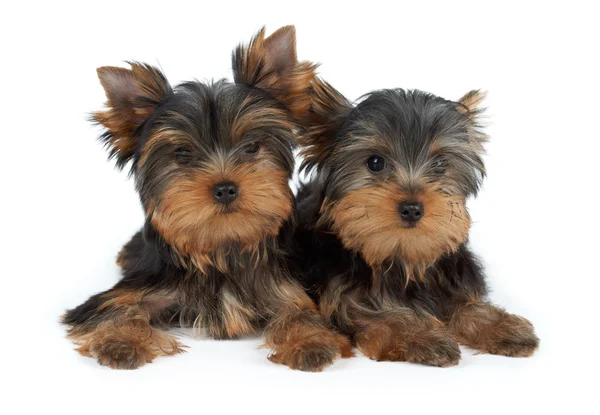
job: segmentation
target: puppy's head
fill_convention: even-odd
[[[322,222],[328,222],[347,248],[360,253],[372,267],[398,258],[410,265],[421,268],[430,264],[444,254],[456,250],[467,238],[470,225],[470,220],[465,204],[466,198],[477,193],[485,172],[481,156],[486,138],[479,125],[480,105],[484,95],[477,91],[472,91],[455,103],[423,92],[397,89],[380,91],[369,94],[353,109],[339,97],[330,103],[328,121],[304,138],[308,158],[304,167],[317,167],[317,178],[323,190]],[[335,96],[335,91],[331,90],[329,96]]]
[[[179,255],[199,262],[220,248],[236,245],[243,249],[254,250],[262,240],[276,235],[291,213],[293,196],[287,183],[293,171],[296,121],[305,109],[308,100],[302,93],[314,69],[311,64],[296,62],[294,27],[283,27],[266,39],[263,30],[256,35],[248,46],[239,46],[233,53],[234,84],[224,81],[209,84],[188,82],[172,88],[159,70],[145,64],[131,63],[131,69],[108,67],[99,68],[98,73],[108,99],[106,110],[93,114],[93,119],[107,129],[102,138],[120,167],[130,162],[146,214],[152,225]]]

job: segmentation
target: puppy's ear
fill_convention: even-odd
[[[309,90],[309,109],[306,129],[300,135],[298,140],[302,148],[300,153],[303,159],[300,169],[308,171],[322,164],[333,152],[335,145],[335,137],[342,124],[353,108],[352,104],[339,92],[328,83],[318,77],[314,77]]]
[[[109,147],[110,157],[115,157],[119,168],[123,167],[132,157],[139,138],[141,127],[150,117],[161,102],[173,92],[163,73],[156,68],[146,64],[129,62],[131,69],[115,67],[101,67],[97,69],[98,76],[107,96],[106,110],[92,113],[92,120],[105,127],[106,131],[100,138]]]
[[[261,88],[285,105],[296,120],[302,126],[306,124],[309,107],[309,97],[308,90],[315,75],[316,65],[309,62],[298,62],[296,52],[296,36],[294,26],[286,26],[277,30],[270,36],[265,39],[265,29],[260,30],[252,39],[248,45],[239,45],[234,51],[232,57],[233,74],[235,82]]]
[[[487,141],[488,137],[483,131],[482,119],[485,109],[482,104],[487,94],[487,91],[472,90],[459,99],[457,106],[458,111],[464,114],[468,117],[470,125],[469,134],[472,140],[480,145]]]
[[[461,112],[474,115],[480,113],[485,109],[481,107],[481,105],[487,94],[487,91],[472,90],[461,97],[458,102],[462,105],[457,106]]]

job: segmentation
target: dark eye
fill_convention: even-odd
[[[257,141],[256,141],[249,143],[245,148],[245,153],[249,155],[257,154],[260,149],[260,143]]]
[[[377,155],[373,155],[368,159],[367,164],[368,167],[370,171],[374,172],[378,172],[382,171],[385,167],[385,161],[382,157]]]
[[[175,157],[178,164],[183,165],[188,165],[192,161],[193,157],[192,153],[190,149],[186,147],[180,146],[175,151]]]
[[[447,166],[447,161],[446,159],[442,157],[437,157],[439,158],[434,159],[432,165],[432,170],[436,175],[440,175],[444,174]]]

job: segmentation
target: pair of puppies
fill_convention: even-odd
[[[299,370],[318,371],[339,357],[352,357],[352,343],[368,356],[380,360],[403,360],[442,366],[456,364],[460,356],[457,342],[491,353],[519,356],[530,355],[538,345],[530,323],[485,303],[485,286],[480,265],[465,246],[469,225],[464,199],[476,192],[484,172],[480,156],[485,137],[477,122],[480,94],[472,92],[456,103],[418,92],[395,90],[375,92],[355,107],[315,74],[315,65],[296,59],[294,27],[283,27],[267,38],[261,30],[247,46],[239,46],[233,53],[234,82],[188,82],[172,88],[159,69],[133,62],[130,69],[104,67],[97,71],[108,98],[107,109],[92,115],[106,130],[101,137],[120,168],[129,163],[147,217],[143,227],[117,256],[124,276],[113,288],[94,296],[62,317],[79,352],[113,368],[134,369],[160,356],[182,353],[182,345],[164,329],[175,324],[200,328],[215,338],[234,338],[264,330],[271,360]],[[288,184],[293,172],[295,142],[303,144],[304,168],[315,172],[312,181],[300,190],[296,203]]]

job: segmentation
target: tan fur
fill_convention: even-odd
[[[323,325],[317,313],[309,310],[301,311],[291,311],[282,313],[273,321],[269,325],[266,330],[267,334],[265,345],[273,350],[269,358],[273,362],[285,365],[293,369],[320,372],[326,366],[332,363],[339,356],[346,358],[354,356],[351,344],[348,338]]]
[[[195,266],[202,270],[208,265],[213,265],[222,271],[226,271],[227,244],[236,243],[249,252],[258,252],[265,237],[275,237],[284,222],[292,213],[292,194],[289,188],[287,175],[264,159],[255,163],[236,166],[220,166],[215,163],[197,171],[193,175],[175,178],[164,193],[161,203],[152,213],[152,224],[179,255],[190,259]],[[212,195],[212,187],[222,181],[233,181],[238,184],[239,196],[228,212],[224,211],[225,207],[215,202]]]
[[[116,308],[130,306],[136,306],[141,304],[146,293],[144,291],[124,290],[111,290],[110,292],[104,295],[105,301],[99,306],[99,310],[110,308]]]
[[[91,356],[97,359],[101,364],[120,369],[134,369],[152,361],[155,357],[160,356],[172,355],[183,352],[183,346],[172,336],[150,325],[150,319],[153,314],[157,313],[174,302],[175,298],[172,293],[164,292],[145,293],[144,291],[126,290],[112,290],[104,296],[105,300],[97,311],[109,312],[110,318],[105,318],[97,326],[85,325],[74,325],[68,331],[68,337],[78,346],[77,351],[85,356]]]
[[[319,309],[320,313],[327,321],[331,321],[334,315],[337,317],[336,313],[340,314],[339,310],[342,306],[342,297],[347,287],[340,282],[338,278],[334,278],[329,283],[326,290],[319,294]],[[344,312],[341,317],[344,317],[344,323],[351,323]]]
[[[155,357],[173,355],[184,352],[183,345],[173,336],[158,329],[151,327],[148,321],[148,316],[143,313],[138,313],[103,321],[92,331],[85,333],[69,332],[68,337],[78,346],[77,351],[84,356],[90,356],[96,358],[100,364],[119,369],[133,369],[153,361]]]
[[[244,69],[242,76],[238,81],[256,86],[265,90],[286,105],[293,117],[297,119],[304,119],[310,107],[310,98],[308,92],[310,84],[314,76],[316,65],[309,62],[298,62],[296,53],[295,40],[296,36],[294,26],[286,26],[277,30],[270,36],[266,38],[264,29],[259,32],[247,47],[242,49],[242,58]]]
[[[462,104],[457,108],[464,113],[474,114],[481,109],[481,105],[485,99],[487,95],[486,91],[473,90],[467,93],[460,98],[458,102]]]
[[[119,252],[116,259],[116,263],[120,268],[124,268],[128,263],[127,258],[128,253],[126,248],[124,246]]]
[[[235,338],[241,336],[250,334],[254,332],[255,328],[251,321],[257,318],[257,311],[250,306],[237,299],[234,295],[226,291],[225,291],[222,296],[223,309],[224,313],[223,317],[225,326],[226,333],[228,338]]]
[[[280,108],[274,107],[268,107],[253,105],[248,102],[255,98],[250,95],[242,105],[243,110],[235,119],[231,128],[231,138],[233,142],[239,141],[248,132],[260,128],[278,127],[292,130],[296,127],[290,120],[285,111]]]
[[[119,158],[126,159],[133,154],[137,141],[135,137],[136,131],[141,124],[150,117],[160,102],[170,90],[170,86],[157,69],[147,65],[130,62],[131,69],[115,67],[102,67],[97,69],[98,76],[107,96],[106,110],[92,113],[92,118],[106,128],[111,134],[110,143]]]
[[[99,306],[99,310],[109,309],[116,310],[125,309],[133,307],[143,307],[143,309],[152,315],[169,306],[177,301],[176,295],[172,292],[164,291],[147,292],[143,290],[114,289],[103,295],[105,301]]]
[[[487,303],[479,302],[472,302],[457,308],[452,316],[448,326],[460,343],[485,353],[516,357],[529,357],[538,349],[539,340],[535,334],[532,324],[523,317],[507,313],[502,309]]]
[[[378,267],[384,262],[399,258],[409,265],[409,275],[417,274],[445,253],[453,252],[467,239],[470,221],[463,197],[448,196],[428,186],[416,195],[405,194],[394,183],[388,182],[379,185],[363,188],[350,192],[334,205],[324,204],[323,211],[325,218],[331,221],[333,229],[347,248],[360,253],[371,266]],[[398,212],[399,201],[415,198],[424,204],[424,216],[414,229],[403,224]]]
[[[487,95],[487,91],[472,90],[459,99],[457,109],[468,117],[470,121],[469,134],[471,139],[469,143],[472,147],[471,151],[480,154],[483,152],[483,144],[488,141],[488,137],[481,128],[481,123],[485,109],[482,104]]]
[[[336,90],[329,84],[318,77],[314,76],[311,81],[310,98],[310,110],[307,114],[308,118],[304,121],[303,125],[307,126],[307,131],[299,136],[298,140],[302,148],[300,154],[306,163],[311,165],[320,162],[330,155],[332,151],[332,136],[341,124],[343,117],[349,113],[352,108],[351,104]]]
[[[272,305],[275,309],[285,309],[308,310],[316,311],[317,308],[315,303],[310,298],[298,283],[289,281],[291,282],[284,282],[272,287],[270,294]]]
[[[183,145],[187,141],[187,137],[179,137],[178,132],[169,129],[163,128],[159,128],[154,131],[153,130],[143,146],[138,164],[139,167],[143,167],[147,160],[149,155],[151,154],[155,146],[162,144],[173,144],[181,141]],[[176,118],[178,114],[172,114],[172,118]]]
[[[318,312],[316,306],[299,284],[289,281],[270,288],[269,294],[270,300],[276,312],[276,316],[265,329],[266,335],[265,346],[273,349],[269,359],[276,363],[284,364],[293,369],[298,369],[308,371],[320,371],[326,366],[332,363],[340,356],[345,358],[354,356],[350,340],[346,337],[334,331],[332,327],[326,326]]]
[[[412,309],[397,307],[393,310],[376,316],[370,316],[359,317],[357,321],[360,327],[355,336],[356,347],[366,356],[374,360],[405,361],[443,367],[456,365],[460,358],[460,351],[456,343],[436,319],[417,315]]]

